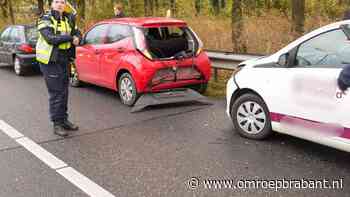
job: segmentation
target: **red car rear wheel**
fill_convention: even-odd
[[[131,75],[129,73],[125,73],[123,74],[122,74],[118,81],[118,88],[121,101],[124,104],[130,106],[134,105],[139,95],[136,88],[135,82]]]

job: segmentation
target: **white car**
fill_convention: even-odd
[[[232,120],[235,128],[242,136],[254,139],[263,139],[267,137],[274,131],[305,139],[342,150],[350,152],[350,91],[347,95],[338,88],[337,81],[342,68],[350,63],[350,19],[328,25],[313,31],[299,38],[271,56],[263,57],[243,62],[239,65],[239,71],[235,73],[227,83],[227,114]]]

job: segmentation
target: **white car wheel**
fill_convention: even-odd
[[[245,137],[253,139],[263,139],[269,136],[272,132],[271,126],[271,122],[268,109],[266,105],[262,99],[258,96],[254,94],[244,94],[237,99],[232,106],[231,111],[231,117],[236,130],[240,133],[239,134]]]

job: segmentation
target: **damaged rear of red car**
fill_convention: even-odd
[[[156,92],[184,87],[192,87],[203,93],[210,78],[211,68],[209,59],[203,50],[203,44],[195,33],[188,27],[186,23],[180,20],[164,18],[124,18],[122,19],[114,19],[100,22],[90,29],[85,36],[82,45],[77,50],[76,72],[75,79],[71,82],[83,81],[113,89],[118,90],[123,103],[127,105],[133,105],[140,94],[145,93]],[[99,28],[99,30],[94,32],[95,28]],[[96,39],[98,43],[93,43]],[[93,60],[92,64],[89,59]]]

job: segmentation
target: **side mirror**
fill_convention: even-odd
[[[286,54],[282,54],[279,58],[277,64],[283,67],[287,67],[288,65],[288,61],[289,53],[284,53]]]

